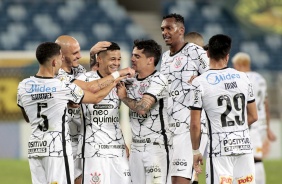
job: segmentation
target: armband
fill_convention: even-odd
[[[116,71],[111,74],[115,80],[116,79],[119,77],[120,77],[120,75],[118,71]]]
[[[193,155],[197,155],[201,153],[200,152],[198,148],[197,150],[192,150]]]

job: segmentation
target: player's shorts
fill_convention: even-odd
[[[186,133],[178,134],[174,134],[172,137],[173,144],[172,145],[172,151],[170,165],[170,176],[178,176],[190,179],[192,178],[192,171],[193,161],[192,148],[190,134],[190,132],[184,132]]]
[[[251,142],[253,149],[253,154],[255,158],[262,158],[263,156],[262,147],[263,149],[263,143],[266,137],[266,130],[263,126],[255,128],[250,128],[250,134]],[[255,123],[257,123],[256,121]]]
[[[165,145],[160,144],[156,143],[144,144],[140,144],[136,144],[131,146],[131,149],[129,161],[130,168],[132,181],[133,184],[165,184],[167,183],[169,167],[169,159],[168,146],[166,149]]]
[[[37,184],[50,184],[54,183],[65,184],[74,183],[73,171],[74,169],[73,163],[73,159],[72,155],[67,157],[37,157],[29,158],[29,164],[31,173],[32,183]]]
[[[252,154],[251,153],[249,154],[245,154],[233,156],[226,156],[207,158],[206,165],[206,184],[217,184],[221,183],[234,184],[243,184],[247,183],[250,184],[254,184],[255,182],[255,172],[254,159]]]
[[[131,184],[131,175],[127,158],[126,159],[126,156],[122,157],[108,158],[98,157],[84,158],[83,169],[83,175],[82,180],[84,184],[114,184],[112,183],[121,184]]]

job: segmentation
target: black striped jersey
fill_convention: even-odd
[[[78,154],[78,158],[93,157],[120,157],[126,154],[125,151],[125,144],[120,125],[119,113],[120,101],[117,95],[117,89],[113,88],[109,94],[100,102],[97,104],[82,104],[82,108],[84,117],[84,124],[81,131],[82,135],[79,137]],[[91,71],[81,75],[77,78],[86,82],[96,80],[102,78],[98,71]]]
[[[209,70],[193,80],[192,84],[193,88],[190,95],[191,99],[189,105],[191,109],[204,109],[207,116],[207,124],[209,135],[208,152],[211,156],[234,155],[248,153],[252,153],[247,117],[247,103],[251,103],[255,101],[254,92],[250,81],[246,74],[231,68],[225,68],[217,70]]]
[[[256,72],[250,71],[251,72],[246,72],[246,73],[250,80],[253,86],[254,93],[256,101],[258,116],[258,122],[253,123],[251,126],[252,128],[259,127],[265,127],[266,129],[266,118],[265,103],[264,105],[265,100],[267,97],[267,85],[266,81],[263,76]]]
[[[130,121],[132,133],[132,143],[148,143],[157,143],[162,144],[166,143],[167,138],[168,134],[168,124],[167,105],[168,89],[168,85],[167,78],[159,72],[156,71],[144,79],[138,79],[138,74],[136,77],[126,81],[126,85],[128,97],[137,100],[141,100],[144,94],[149,95],[154,98],[156,103],[152,106],[150,110],[145,115],[141,115],[134,111],[130,109]]]
[[[66,84],[55,78],[49,78],[29,77],[18,84],[17,104],[24,109],[29,119],[31,127],[31,133],[28,144],[28,157],[49,156],[61,156],[72,155],[71,145],[69,132],[69,128],[66,116],[67,104],[70,100],[75,103],[80,103],[84,95],[83,89],[74,84]]]
[[[76,108],[68,107],[67,114],[69,122],[71,138],[74,146],[77,145],[79,132],[80,132],[81,119],[80,108]],[[75,79],[80,75],[86,72],[86,69],[81,65],[77,66],[79,67],[72,67],[70,74],[61,68],[59,69],[58,73],[59,74],[55,77],[62,81],[68,83],[69,83]]]
[[[209,66],[209,59],[207,58],[206,51],[202,48],[192,43],[186,43],[180,51],[173,55],[171,55],[169,50],[163,53],[161,67],[160,71],[168,78],[169,91],[168,104],[169,126],[171,131],[172,131],[176,134],[180,134],[189,131],[190,127],[190,112],[188,108],[189,94],[191,86],[188,82],[191,76],[197,76],[203,73],[208,70]]]

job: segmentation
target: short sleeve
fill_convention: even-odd
[[[21,107],[23,107],[21,96],[21,91],[20,93],[21,89],[20,90],[21,82],[18,87],[17,96],[17,105]]]
[[[150,95],[150,96],[154,97],[156,101],[157,101],[168,96],[168,92],[167,87],[168,89],[168,83],[167,79],[164,75],[160,74],[161,75],[157,75],[151,78],[150,86],[149,86],[144,94]]]
[[[193,80],[192,84],[192,88],[189,94],[189,109],[195,110],[199,110],[202,109],[202,101],[203,91],[201,86],[199,82],[196,77],[196,79]]]
[[[69,100],[75,103],[81,103],[82,100],[84,96],[84,92],[80,87],[73,83],[70,84],[66,87],[69,88],[71,90],[69,95],[68,96]]]

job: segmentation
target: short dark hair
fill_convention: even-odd
[[[97,53],[97,55],[101,53],[105,52],[109,50],[112,51],[116,50],[120,50],[120,48],[118,44],[114,42],[113,43],[112,41],[110,46],[106,48],[106,50],[101,51]]]
[[[52,42],[43,42],[37,47],[36,52],[36,57],[39,63],[41,64],[45,64],[47,60],[54,56],[59,55],[60,55],[61,46],[56,43]]]
[[[180,23],[182,23],[184,26],[184,17],[182,15],[174,13],[170,14],[169,15],[163,16],[163,20],[169,18],[174,18],[175,20],[175,22]]]
[[[210,58],[212,58],[216,60],[222,59],[228,55],[230,51],[231,47],[232,40],[229,36],[221,34],[219,34],[212,36],[209,40],[208,46],[208,50]]]
[[[161,56],[162,50],[161,46],[156,42],[155,41],[150,39],[151,40],[136,40],[135,39],[133,48],[135,48],[135,47],[139,50],[143,50],[144,55],[147,57],[154,57],[154,64],[156,67],[159,61]]]

